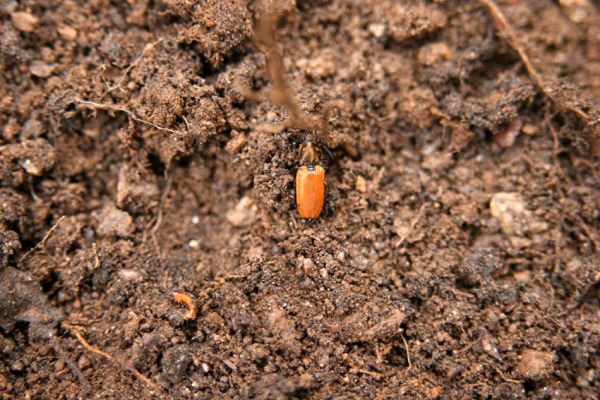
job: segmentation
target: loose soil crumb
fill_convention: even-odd
[[[592,1],[504,0],[496,2],[515,34],[508,35],[487,1],[390,1],[194,0],[53,2],[29,1],[0,4],[0,390],[3,398],[119,398],[338,398],[509,399],[544,398],[596,399],[600,389],[600,37],[600,8]],[[297,216],[293,183],[302,126],[276,131],[286,122],[327,114],[331,155],[323,159],[327,172],[327,208],[317,221],[304,221]],[[265,56],[265,35],[254,35],[253,25],[270,8],[284,17],[273,26],[290,86],[298,95],[296,117],[284,108]],[[171,293],[188,293],[197,309],[193,319]],[[120,366],[83,346],[75,331],[97,349],[125,362]],[[161,390],[130,373],[135,369]]]

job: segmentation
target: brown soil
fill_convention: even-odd
[[[344,102],[329,118],[333,157],[327,160],[327,210],[317,221],[301,221],[294,206],[294,176],[300,132],[292,128],[273,133],[263,127],[284,121],[287,112],[269,92],[272,83],[261,47],[253,44],[253,22],[260,14],[258,5],[245,0],[7,1],[0,5],[0,392],[3,398],[261,398],[456,398],[505,399],[526,398],[595,399],[600,387],[600,6],[591,0],[512,0],[492,1],[268,0],[287,15],[276,28],[286,70],[303,110],[316,118],[331,99]],[[172,292],[189,293],[198,309],[195,318],[173,297]]]

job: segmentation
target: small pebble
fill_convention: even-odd
[[[520,118],[516,118],[510,122],[508,126],[494,135],[494,139],[495,143],[501,147],[506,148],[511,147],[514,143],[520,132],[522,125],[522,121]]]
[[[527,124],[524,124],[521,130],[525,135],[532,136],[539,134],[539,130],[538,129],[535,125],[529,123],[525,123]]]
[[[118,209],[112,205],[110,205],[104,209],[98,218],[99,220],[97,231],[100,236],[108,237],[113,236],[127,237],[131,235],[135,229],[132,217],[126,212]]]
[[[11,370],[17,372],[21,372],[25,369],[25,365],[24,364],[21,360],[18,360],[11,364]]]
[[[522,227],[521,219],[526,216],[527,212],[525,202],[520,194],[515,192],[500,192],[493,195],[490,201],[490,209],[491,215],[500,221],[502,231],[506,234],[510,234],[517,233]]]
[[[498,361],[502,361],[502,359],[496,347],[492,342],[491,338],[487,336],[484,336],[482,340],[482,347],[485,352],[493,358]]]
[[[50,65],[38,60],[34,60],[29,67],[30,73],[35,76],[41,78],[46,78],[52,75],[54,70],[54,66]]]
[[[67,41],[74,41],[77,39],[78,33],[75,29],[67,25],[62,25],[58,27],[57,31],[61,38]]]
[[[14,12],[10,14],[12,23],[15,28],[22,32],[29,33],[33,32],[39,23],[39,19],[33,15],[27,12]]]
[[[226,151],[230,154],[235,154],[240,152],[242,148],[246,145],[247,141],[245,136],[246,135],[237,133],[237,134],[232,133],[232,137],[228,142],[225,147]]]
[[[143,280],[143,276],[142,275],[139,271],[132,269],[121,269],[117,272],[117,276],[124,281],[133,282],[139,282]]]
[[[226,218],[232,225],[237,226],[241,226],[250,224],[256,219],[256,215],[258,208],[251,198],[248,196],[244,196],[237,204],[234,209],[229,210],[226,214]]]
[[[361,193],[366,193],[368,189],[366,180],[365,179],[365,178],[359,175],[356,178],[355,186],[357,191]]]
[[[372,23],[368,25],[368,29],[371,34],[376,38],[380,38],[384,36],[386,31],[386,25],[381,23]]]
[[[435,64],[440,61],[447,61],[451,59],[453,55],[451,50],[446,43],[441,42],[424,45],[419,51],[417,58],[420,63],[424,65],[431,65]]]

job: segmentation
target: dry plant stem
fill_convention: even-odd
[[[403,341],[405,348],[407,359],[408,364],[408,368],[411,369],[412,367],[412,363],[411,361],[409,349],[407,341],[403,334],[401,334],[401,337]]]
[[[258,46],[264,53],[266,57],[267,67],[273,88],[270,97],[278,104],[286,108],[290,115],[286,121],[280,125],[282,128],[293,127],[300,129],[315,130],[319,125],[313,118],[301,109],[297,97],[297,93],[292,89],[288,83],[289,81],[286,75],[282,52],[278,45],[275,32],[277,24],[282,15],[265,11],[258,21],[255,30],[255,41]]]
[[[145,46],[140,56],[129,65],[119,80],[116,84],[108,88],[106,92],[101,96],[101,99],[114,90],[119,88],[123,90],[121,86],[123,82],[126,78],[131,70],[137,66],[145,55],[147,51],[153,48],[164,39],[160,38],[158,40]]]
[[[123,107],[110,104],[98,103],[77,98],[75,101],[80,104],[92,109],[97,109],[117,111],[126,113],[129,117],[135,121],[152,127],[158,130],[175,134],[179,133],[178,131],[157,125],[153,123],[142,119],[138,117],[131,111]]]
[[[44,247],[47,240],[52,233],[62,221],[63,219],[64,221],[65,216],[61,216],[54,225],[50,228],[46,234],[40,242],[21,257],[20,262],[23,262],[25,258],[27,258],[32,252],[41,247]]]
[[[554,97],[549,87],[545,83],[542,77],[534,66],[532,62],[511,25],[502,11],[494,0],[480,0],[481,4],[485,7],[492,17],[500,34],[518,54],[524,64],[529,75],[533,81],[550,101],[558,107],[573,112],[587,124],[589,120],[588,114],[578,107],[558,101]]]
[[[137,378],[143,382],[156,392],[162,394],[162,390],[153,381],[146,377],[142,374],[135,368],[131,366],[127,363],[101,350],[96,348],[87,342],[85,338],[76,330],[70,327],[69,326],[70,331],[75,335],[80,342],[87,350],[97,354],[103,357],[109,361],[118,365],[134,374]]]

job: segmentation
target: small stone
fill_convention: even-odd
[[[198,215],[194,215],[191,220],[192,224],[197,225],[200,221],[200,217]]]
[[[549,376],[553,370],[554,366],[555,357],[554,353],[550,352],[539,351],[531,349],[526,349],[521,354],[515,370],[516,374],[521,378],[535,380],[540,380]]]
[[[312,270],[314,270],[316,267],[314,263],[311,259],[302,257],[299,259],[299,263],[305,273],[305,274],[310,275]]]
[[[117,276],[121,279],[125,281],[132,282],[139,282],[143,281],[143,276],[138,270],[132,269],[121,269],[117,271]]]
[[[25,368],[25,367],[24,363],[20,360],[16,360],[10,367],[12,371],[18,372],[22,372]]]
[[[486,336],[482,338],[482,347],[484,351],[485,352],[493,358],[497,360],[498,361],[502,361],[502,358],[499,353],[496,347],[493,343],[491,338],[488,336]]]
[[[328,273],[327,269],[323,268],[322,268],[318,271],[320,271],[320,274],[323,279],[327,279],[328,277]]]
[[[229,210],[226,214],[226,218],[232,225],[237,226],[241,226],[248,225],[255,221],[258,208],[251,198],[248,196],[244,196],[237,204],[234,209]]]
[[[22,32],[32,33],[39,23],[39,19],[33,15],[27,12],[14,12],[10,14],[12,23],[15,28]]]
[[[452,50],[446,44],[441,42],[424,45],[419,51],[417,58],[420,63],[424,65],[431,65],[435,64],[440,61],[447,61],[451,59],[453,55]]]
[[[62,25],[58,27],[57,31],[61,38],[67,41],[74,41],[77,39],[78,33],[75,29],[67,25]]]
[[[525,135],[531,136],[535,136],[539,134],[539,129],[534,125],[529,123],[525,123],[527,124],[524,124],[521,130]]]
[[[356,181],[355,186],[357,191],[361,193],[366,193],[368,189],[366,180],[365,179],[365,178],[359,175],[359,176],[356,177]]]
[[[113,236],[128,237],[133,233],[134,229],[132,217],[126,212],[118,209],[112,205],[105,207],[99,217],[100,222],[97,231],[100,236],[108,237]]]
[[[505,148],[511,147],[514,143],[520,132],[522,125],[522,121],[520,118],[516,118],[510,122],[508,126],[495,134],[494,139],[495,143],[499,146]]]
[[[156,176],[146,171],[142,171],[132,164],[124,163],[120,170],[117,185],[117,207],[128,210],[129,212],[136,213],[155,211],[159,204],[160,192],[157,181]]]
[[[193,239],[188,242],[189,247],[193,249],[198,249],[200,244],[198,240],[194,239]]]
[[[511,234],[518,233],[522,228],[522,219],[527,216],[526,204],[522,197],[519,193],[511,192],[500,192],[493,195],[490,201],[490,211],[493,217],[497,218],[500,222],[502,231],[506,234]]]
[[[523,237],[513,236],[509,238],[511,245],[514,249],[525,249],[531,247],[531,243],[532,243],[530,239]]]
[[[84,370],[92,365],[89,359],[86,355],[82,355],[79,359],[77,363],[77,365],[79,369]]]
[[[385,35],[386,29],[386,25],[382,23],[371,23],[367,27],[369,31],[374,37],[379,38],[383,37]]]
[[[523,271],[517,271],[513,273],[513,278],[518,282],[526,282],[530,281],[531,277],[531,271],[525,270]]]
[[[32,175],[39,176],[42,174],[42,169],[30,159],[26,159],[22,161],[21,160],[20,164],[25,171],[30,174]]]
[[[29,70],[31,73],[33,75],[40,78],[46,78],[52,75],[54,70],[54,66],[45,63],[39,60],[34,60],[29,67]]]
[[[234,154],[239,153],[241,149],[245,146],[247,142],[246,138],[244,134],[240,134],[238,133],[237,135],[232,133],[232,137],[228,142],[225,147],[226,151],[230,154]]]

